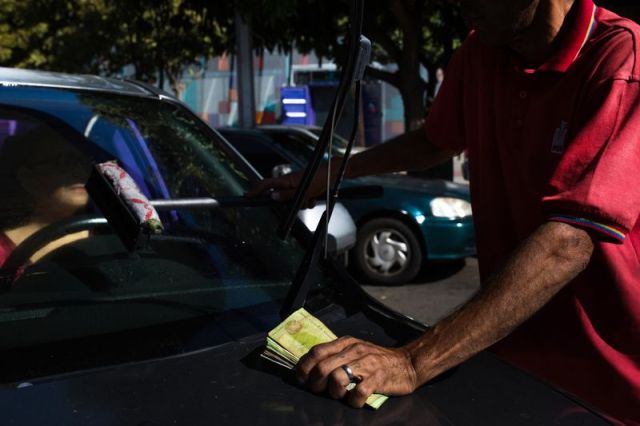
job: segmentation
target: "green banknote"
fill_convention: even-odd
[[[300,358],[308,352],[314,345],[334,341],[338,337],[319,320],[302,308],[292,314],[284,321],[268,333],[267,346],[262,356],[271,361],[288,368],[293,368]],[[365,402],[376,410],[387,400],[388,396],[373,394]]]

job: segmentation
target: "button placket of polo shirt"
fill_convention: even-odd
[[[516,117],[515,124],[516,129],[522,129],[524,125],[525,121],[525,116],[528,109],[530,97],[529,95],[534,74],[526,74],[523,73],[519,74],[519,80],[520,80],[518,85],[519,89],[516,93],[517,98],[515,116]]]

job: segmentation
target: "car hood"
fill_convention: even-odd
[[[417,192],[432,196],[449,196],[461,198],[468,200],[470,199],[469,185],[456,183],[446,180],[417,178],[403,175],[387,174],[389,175],[371,176],[348,180],[351,182],[361,185],[380,185],[388,189]]]
[[[439,425],[515,425],[546,424],[569,425],[607,425],[600,417],[565,396],[487,353],[482,353],[446,375],[421,388],[411,396],[393,397],[378,410],[349,408],[341,402],[310,393],[298,386],[291,372],[262,360],[258,355],[264,346],[265,335],[257,335],[243,340],[184,355],[43,379],[32,382],[0,387],[0,425],[39,425],[43,424],[78,425],[245,425],[327,425],[342,424],[359,425],[416,424]],[[349,334],[391,346],[397,343],[384,328],[360,313],[333,321],[325,315],[321,318],[339,335]]]

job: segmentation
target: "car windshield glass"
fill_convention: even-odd
[[[346,139],[335,133],[334,133],[332,142],[334,149],[344,153],[348,145],[348,141]],[[320,137],[322,130],[321,128],[312,127],[312,128],[307,129],[318,138]]]
[[[211,197],[241,197],[252,180],[251,171],[233,155],[215,133],[181,105],[149,98],[57,89],[31,88],[7,88],[0,90],[0,324],[0,349],[154,325],[205,315],[215,315],[267,303],[280,304],[304,252],[296,240],[282,241],[275,236],[277,217],[270,207],[181,208],[159,211],[164,231],[130,252],[109,224],[89,219],[103,216],[95,201],[84,189],[92,164],[115,160],[133,179],[147,199],[177,199]],[[324,272],[319,271],[318,285],[325,283]],[[40,241],[30,247],[30,239],[37,235]],[[261,331],[269,323],[252,327]]]
[[[269,134],[269,136],[273,142],[276,148],[281,150],[289,155],[299,167],[305,167],[312,158],[317,140],[310,136],[303,136],[293,133],[274,132]],[[333,146],[333,155],[342,155],[338,147]],[[327,161],[328,157],[325,152],[324,159]]]

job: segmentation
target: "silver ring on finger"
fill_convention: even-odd
[[[344,364],[345,365],[340,366],[347,375],[349,382],[345,387],[347,391],[350,391],[354,389],[358,383],[359,383],[363,380],[361,378],[354,375],[352,370],[351,369],[348,365]]]

